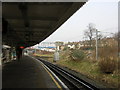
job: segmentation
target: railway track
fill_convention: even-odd
[[[100,90],[98,88],[92,85],[85,81],[84,81],[76,76],[70,73],[65,70],[64,70],[57,66],[47,61],[40,59],[39,60],[43,63],[55,73],[62,81],[70,90],[74,89],[75,90]]]

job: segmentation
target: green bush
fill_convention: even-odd
[[[117,64],[117,60],[115,58],[111,57],[106,57],[101,59],[100,59],[99,63],[98,63],[101,71],[104,73],[111,74],[109,73],[113,73],[113,72],[116,68]]]
[[[62,50],[65,51],[69,49],[69,48],[65,46],[66,47]]]
[[[85,57],[85,55],[83,51],[79,50],[72,50],[70,55],[71,59],[76,61],[83,60]]]

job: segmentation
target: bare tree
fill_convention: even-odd
[[[98,35],[98,40],[100,40],[104,37],[103,36],[100,32]]]
[[[84,33],[84,35],[88,38],[89,38],[90,41],[89,42],[90,47],[92,44],[93,34],[95,31],[94,24],[93,23],[89,23],[88,28]]]

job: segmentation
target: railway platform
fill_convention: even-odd
[[[28,56],[23,56],[19,61],[17,60],[10,62],[5,64],[2,69],[3,69],[2,72],[2,86],[3,90],[5,88],[58,88],[54,81],[49,74],[39,62],[38,64],[38,61]]]

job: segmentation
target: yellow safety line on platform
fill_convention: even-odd
[[[57,81],[56,81],[51,73],[42,65],[43,67],[48,73],[54,82],[60,90],[62,90],[61,86],[59,85]]]

